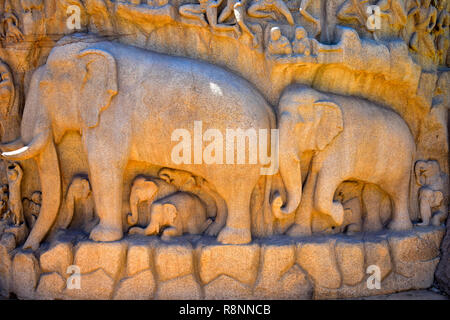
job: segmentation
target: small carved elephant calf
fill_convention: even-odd
[[[153,203],[150,210],[150,223],[145,229],[137,227],[130,229],[129,234],[158,235],[163,228],[162,239],[166,240],[174,236],[180,236],[185,233],[192,234],[200,234],[204,232],[213,221],[207,217],[205,206],[197,196],[184,192],[178,192]]]

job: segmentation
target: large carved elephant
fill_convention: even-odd
[[[285,205],[281,196],[275,196],[272,205],[274,214],[279,217],[292,214],[297,210],[294,224],[287,233],[291,235],[300,235],[311,234],[311,212],[314,210],[330,216],[337,227],[343,223],[344,213],[342,204],[333,200],[336,189],[345,180],[358,180],[377,185],[387,192],[393,202],[393,217],[389,227],[395,230],[411,229],[412,225],[408,211],[409,187],[415,152],[415,143],[409,128],[403,119],[393,111],[355,97],[347,97],[330,94],[325,94],[311,88],[300,86],[292,86],[287,89],[281,97],[279,106],[280,164],[280,172],[287,192]],[[300,161],[305,154],[313,155],[308,175],[303,191]]]
[[[261,173],[259,164],[196,164],[174,163],[171,158],[172,149],[178,143],[172,141],[172,135],[176,129],[186,129],[194,138],[194,121],[202,121],[203,130],[215,129],[224,134],[227,129],[265,129],[269,131],[276,128],[276,119],[272,108],[258,91],[249,83],[236,75],[216,66],[190,59],[159,54],[114,42],[104,41],[88,35],[74,35],[62,39],[52,50],[45,65],[35,71],[26,101],[21,128],[21,136],[18,140],[1,146],[3,157],[12,160],[37,159],[43,196],[40,215],[26,242],[25,247],[37,248],[55,221],[60,203],[61,187],[60,172],[55,145],[59,143],[66,132],[72,130],[80,132],[88,160],[90,181],[100,222],[91,232],[90,237],[96,241],[113,241],[121,239],[123,235],[121,210],[124,169],[129,161],[140,161],[163,167],[185,170],[204,178],[212,184],[227,203],[228,215],[226,225],[217,237],[220,242],[230,244],[247,243],[251,241],[250,224],[250,200],[252,191]]]

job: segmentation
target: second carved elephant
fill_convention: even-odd
[[[285,206],[281,196],[274,197],[272,204],[274,215],[278,217],[288,216],[296,212],[295,223],[288,231],[291,236],[311,234],[312,210],[317,211],[330,217],[336,226],[340,226],[344,219],[344,210],[341,203],[333,200],[336,190],[341,183],[348,180],[361,181],[377,185],[389,195],[393,203],[393,213],[389,228],[396,230],[404,230],[412,228],[408,207],[411,175],[415,152],[415,142],[408,126],[400,116],[391,110],[377,105],[362,99],[323,93],[311,88],[302,86],[292,86],[287,89],[281,98],[278,111],[280,136],[280,171],[287,193]],[[303,156],[309,153],[312,157],[309,172],[303,189],[300,162]]]

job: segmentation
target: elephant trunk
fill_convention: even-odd
[[[43,151],[49,143],[52,137],[51,130],[48,128],[34,137],[30,144],[27,145],[15,150],[2,152],[1,157],[7,160],[14,161],[21,161],[33,158],[43,153]],[[3,145],[4,149],[8,148],[8,145]],[[13,144],[20,144],[17,141]]]
[[[278,219],[285,219],[295,212],[301,200],[302,192],[302,182],[300,162],[298,152],[297,140],[288,134],[294,132],[293,128],[288,127],[285,126],[285,122],[281,121],[280,128],[280,161],[279,166],[280,174],[286,189],[286,204],[282,206],[283,202],[280,195],[275,195],[272,205],[272,209],[274,216]]]
[[[40,213],[36,222],[24,245],[24,249],[30,248],[35,251],[38,248],[40,243],[44,238],[56,220],[59,209],[61,198],[61,180],[59,163],[56,149],[53,141],[50,139],[36,159],[39,171],[40,181],[41,181],[42,201]]]

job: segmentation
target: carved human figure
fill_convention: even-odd
[[[380,11],[381,16],[387,18],[389,25],[389,27],[394,29],[397,31],[401,29],[406,25],[407,21],[407,13],[405,9],[404,4],[402,0],[380,0],[375,4],[380,7],[381,13]]]
[[[209,0],[206,7],[206,16],[210,26],[214,30],[219,32],[223,32],[232,31],[239,37],[241,33],[240,34],[239,26],[238,24],[230,25],[226,24],[218,23],[217,18],[218,20],[218,8],[224,0],[220,0],[212,1],[214,0]]]
[[[442,0],[438,2],[438,8],[437,6],[438,14],[436,24],[434,29],[434,33],[436,45],[438,59],[440,64],[446,64],[447,54],[448,50],[450,41],[449,36],[450,38],[450,16],[446,7],[446,0]]]
[[[301,0],[300,6],[299,7],[299,11],[302,16],[308,21],[314,24],[316,29],[316,35],[321,33],[321,25],[320,20],[309,13],[307,9],[313,0]]]
[[[218,20],[219,23],[222,23],[231,18],[234,14],[235,9],[235,5],[236,3],[240,3],[243,4],[238,0],[228,0],[226,1],[226,5],[225,7],[220,14]]]
[[[180,6],[179,9],[179,14],[183,17],[196,21],[200,22],[201,25],[205,27],[209,25],[205,17],[207,6],[208,8],[209,0],[199,0],[199,4],[185,4]]]
[[[433,40],[432,31],[436,25],[437,17],[437,11],[435,7],[431,5],[431,0],[415,0],[415,6],[409,11],[408,15],[414,18],[415,25],[415,29],[413,34],[411,37],[409,44],[412,50],[419,52],[430,57],[434,57],[436,50],[435,45]]]
[[[178,190],[191,193],[197,196],[205,205],[207,212],[207,216],[210,218],[215,218],[213,223],[205,233],[214,237],[221,230],[225,224],[227,215],[227,207],[225,201],[209,183],[204,179],[200,177],[192,175],[191,173],[184,171],[167,168],[164,168],[159,171],[158,176],[162,179],[178,188]]]
[[[274,27],[270,29],[269,42],[266,50],[269,55],[291,55],[292,53],[292,47],[290,41],[286,38],[288,37],[283,36],[279,27]]]
[[[444,187],[444,183],[443,174],[441,173],[439,163],[433,159],[429,161],[417,161],[415,165],[415,175],[417,184],[421,186],[419,190],[419,206],[422,222],[418,225],[427,226],[431,221],[433,225],[439,225],[443,221],[442,217],[445,213],[441,211],[439,207],[444,199],[443,191]],[[436,207],[437,211],[433,212]]]
[[[218,23],[218,8],[224,0],[199,0],[199,4],[186,4],[179,7],[179,11],[180,15],[186,18],[194,20],[200,22],[201,25],[205,27],[209,25],[213,30],[221,32],[233,31],[236,35],[240,36],[239,25],[230,25],[226,24]]]
[[[18,19],[14,13],[13,14],[13,9],[11,5],[10,0],[0,0],[0,10],[3,14],[1,24],[1,33],[3,38],[8,42],[13,42],[23,41],[24,37],[21,30],[19,28],[19,23]]]
[[[283,0],[254,0],[247,10],[249,16],[256,18],[270,18],[274,20],[277,20],[276,12],[282,14],[286,19],[290,25],[295,25],[294,19],[289,9]]]
[[[350,177],[356,180],[375,184],[388,193],[395,205],[392,220],[389,227],[395,230],[404,230],[412,228],[408,210],[409,186],[413,155],[415,151],[415,143],[408,126],[398,114],[374,104],[354,97],[347,97],[330,94],[325,94],[310,88],[301,86],[293,86],[288,88],[282,96],[279,105],[280,155],[279,168],[287,193],[286,205],[282,207],[284,200],[279,196],[275,196],[271,206],[275,215],[294,214],[301,201],[311,202],[310,207],[332,218],[336,226],[342,225],[344,217],[344,210],[341,203],[333,200],[335,192],[339,185]],[[289,231],[290,235],[311,234],[311,210],[297,210],[295,225]],[[302,183],[300,161],[308,153],[313,152],[310,171],[305,184],[305,194],[308,189],[312,196],[307,198],[302,198]],[[382,173],[376,168],[383,168]],[[375,131],[377,139],[373,139]],[[390,152],[395,148],[396,153]]]
[[[206,210],[200,199],[194,195],[183,192],[178,192],[153,203],[150,210],[150,223],[145,229],[137,227],[130,229],[129,234],[158,235],[162,230],[162,239],[167,240],[175,236],[180,236],[186,233],[191,234],[201,234],[207,229],[213,220],[207,218]]]
[[[0,139],[5,142],[5,138],[8,139],[7,135],[15,134],[15,129],[17,129],[17,123],[11,113],[15,101],[16,93],[14,82],[11,70],[7,64],[1,61],[0,62]]]
[[[245,7],[242,2],[232,0],[234,4],[233,11],[236,18],[237,23],[243,32],[247,33],[250,37],[252,39],[253,45],[254,48],[258,46],[258,40],[255,34],[250,30],[245,21]]]
[[[22,202],[21,195],[21,183],[23,176],[23,171],[18,163],[12,163],[7,166],[7,176],[9,188],[9,197],[8,206],[12,216],[13,222],[16,226],[20,225],[24,222],[24,218]]]
[[[296,54],[307,56],[309,56],[311,52],[311,48],[309,39],[308,39],[306,30],[302,27],[297,27],[295,30],[295,36],[294,40],[292,44],[293,53]]]
[[[36,191],[31,195],[31,199],[27,198],[23,199],[23,204],[25,219],[29,228],[31,229],[34,225],[39,215],[40,210],[42,201],[42,195],[40,191]]]

